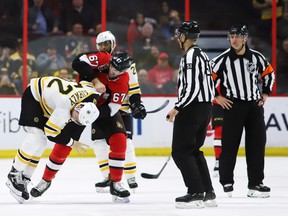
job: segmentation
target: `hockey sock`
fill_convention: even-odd
[[[121,181],[123,173],[125,157],[126,145],[126,136],[122,133],[116,133],[111,136],[108,141],[110,145],[109,161],[110,177],[111,180],[116,182]]]
[[[23,175],[26,177],[31,178],[31,177],[35,170],[38,164],[44,150],[45,150],[46,144],[46,138],[43,131],[40,129],[32,127],[27,127],[27,135],[24,140],[22,144],[20,149],[18,149],[17,153],[14,159],[13,165],[15,169],[19,171],[23,171]]]
[[[213,140],[214,149],[215,159],[218,160],[219,160],[220,155],[222,151],[221,138],[222,140],[222,126],[216,126],[214,130],[214,142]]]
[[[105,139],[100,139],[94,141],[93,149],[97,159],[100,170],[104,178],[108,178],[109,174],[109,167],[108,158],[109,150],[109,146],[106,141]]]
[[[55,176],[60,169],[63,164],[68,156],[72,149],[71,147],[58,144],[55,144],[53,149],[49,157],[49,159],[46,165],[42,179],[43,179],[48,182],[50,182]]]
[[[125,159],[124,170],[125,178],[128,179],[136,176],[136,159],[134,146],[131,139],[127,138],[126,159],[125,157]]]

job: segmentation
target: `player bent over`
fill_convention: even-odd
[[[78,142],[80,136],[86,125],[90,124],[97,119],[99,112],[95,104],[100,94],[94,90],[92,83],[85,82],[79,83],[66,81],[60,78],[54,77],[33,78],[30,82],[30,86],[27,87],[23,94],[21,104],[21,111],[19,125],[25,126],[28,133],[23,142],[14,159],[11,170],[8,175],[8,179],[6,184],[9,188],[12,195],[19,203],[23,203],[24,201],[29,199],[29,194],[27,186],[40,160],[41,156],[47,145],[47,137],[51,142],[56,142],[64,146],[69,146],[77,150],[81,150],[84,145]]]
[[[110,54],[102,52],[95,52],[91,53],[84,53],[75,58],[72,65],[75,70],[80,72],[80,81],[83,77],[90,81],[88,74],[92,64],[95,66],[90,74],[94,83],[97,75],[97,83],[94,88],[99,87],[99,82],[105,86],[106,92],[101,95],[97,104],[100,114],[98,119],[92,124],[92,139],[96,145],[99,144],[95,141],[100,137],[105,138],[110,147],[109,159],[110,183],[110,192],[112,195],[114,202],[122,202],[126,203],[130,201],[129,199],[130,193],[122,186],[121,181],[123,173],[126,147],[126,130],[120,114],[118,111],[128,91],[128,87],[129,77],[126,71],[129,67],[131,63],[130,56],[126,53],[118,53],[110,60]],[[36,197],[41,196],[45,191],[42,186],[45,182],[49,182],[51,185],[51,180],[53,179],[63,163],[64,163],[71,150],[56,144],[50,156],[41,181],[38,185],[31,190],[31,196]],[[90,62],[96,59],[99,63]],[[99,72],[99,66],[103,71]],[[102,69],[106,67],[106,72]],[[86,67],[88,64],[88,70]]]

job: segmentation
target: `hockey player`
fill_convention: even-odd
[[[27,131],[27,135],[23,142],[14,159],[11,170],[8,175],[8,180],[6,184],[10,189],[10,193],[14,196],[19,203],[23,203],[24,201],[29,199],[29,194],[27,190],[27,185],[39,162],[42,154],[47,145],[47,137],[51,142],[56,142],[64,146],[68,146],[76,149],[82,151],[85,146],[78,141],[82,132],[86,125],[90,124],[97,119],[99,112],[95,104],[100,94],[96,92],[92,83],[86,82],[82,82],[79,84],[75,82],[69,82],[57,77],[43,77],[41,78],[35,78],[31,80],[29,85],[23,94],[21,104],[21,111],[19,125],[25,126]]]
[[[138,77],[135,63],[133,63],[127,71],[129,75],[129,91],[121,106],[120,111],[127,133],[127,145],[125,162],[124,167],[124,172],[129,188],[135,192],[135,190],[138,186],[136,179],[136,159],[134,146],[132,142],[133,130],[133,121],[132,116],[137,119],[144,119],[146,116],[146,110],[141,100],[141,92],[138,81]],[[104,178],[103,181],[99,182],[95,184],[96,190],[98,192],[108,192],[104,189],[109,187],[109,168],[108,159],[109,147],[105,139],[96,140],[96,145],[93,146],[96,157],[101,171]],[[99,51],[105,51],[111,54],[113,53],[116,46],[116,40],[114,35],[109,31],[104,31],[99,34],[96,39],[96,46]]]
[[[122,103],[128,92],[129,84],[129,76],[126,70],[130,67],[131,61],[130,56],[126,53],[118,53],[113,56],[106,52],[91,52],[80,54],[73,60],[72,66],[79,74],[79,80],[84,80],[92,81],[96,89],[106,90],[100,97],[97,104],[100,113],[98,118],[92,125],[92,140],[96,140],[100,137],[106,139],[110,146],[109,160],[110,178],[111,182],[110,189],[114,202],[129,202],[130,193],[122,187],[121,181],[123,172],[125,158],[126,144],[126,130],[120,114],[118,111]],[[72,148],[69,148],[56,144],[49,157],[49,161],[46,166],[42,179],[37,186],[31,190],[31,195],[34,197],[40,197],[50,186],[52,180],[68,156]]]

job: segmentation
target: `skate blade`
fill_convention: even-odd
[[[25,200],[22,196],[20,196],[14,192],[15,191],[10,190],[10,194],[21,204],[22,204],[26,201]]]
[[[130,188],[131,193],[135,194],[136,192],[136,188],[132,188],[131,190]]]
[[[115,203],[129,203],[130,201],[131,200],[127,197],[120,197],[113,195],[112,196],[112,201]]]
[[[109,193],[110,192],[109,187],[105,188],[101,188],[97,187],[99,188],[96,187],[96,192],[99,193]]]
[[[176,202],[176,208],[183,209],[197,209],[204,208],[205,206],[203,201],[201,200],[195,200],[197,201],[185,202]]]
[[[9,179],[6,183],[7,187],[12,191],[13,191],[14,194],[18,196],[22,196],[22,191],[20,191],[13,187],[13,185],[11,181]]]
[[[229,198],[232,198],[232,192],[225,192]]]
[[[270,193],[268,192],[262,192],[255,190],[249,190],[247,196],[251,198],[268,198],[270,197]]]
[[[213,200],[209,200],[205,201],[204,202],[205,207],[217,207],[218,206],[214,198]]]

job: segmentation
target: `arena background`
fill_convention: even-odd
[[[267,144],[266,155],[288,156],[288,92],[281,92],[281,80],[277,75],[277,56],[284,38],[288,37],[287,30],[287,20],[278,15],[278,7],[287,5],[287,1],[271,0],[271,18],[268,22],[269,31],[261,26],[264,21],[260,19],[260,10],[253,7],[252,0],[224,0],[220,1],[208,0],[169,0],[165,1],[145,0],[84,0],[85,4],[90,6],[96,15],[97,25],[93,34],[85,34],[81,38],[91,42],[90,50],[95,50],[95,38],[97,34],[96,28],[99,27],[101,31],[110,30],[114,33],[117,39],[117,50],[123,50],[127,49],[127,30],[134,18],[136,12],[142,12],[147,20],[158,21],[161,11],[162,2],[167,2],[171,10],[176,10],[182,20],[197,20],[201,27],[201,34],[198,44],[211,58],[228,48],[227,37],[227,29],[234,23],[246,23],[249,30],[249,45],[261,52],[267,57],[276,71],[276,84],[271,95],[265,106],[265,120],[267,128]],[[66,51],[65,42],[68,37],[64,32],[42,36],[32,37],[29,31],[28,20],[29,9],[33,4],[32,0],[17,1],[13,0],[5,0],[0,10],[0,50],[5,47],[16,49],[16,44],[21,43],[24,53],[22,69],[23,83],[23,89],[27,86],[31,73],[28,66],[29,62],[27,53],[32,53],[36,56],[44,50],[46,45],[55,42],[59,53],[65,55]],[[165,116],[176,100],[175,95],[158,94],[148,95],[143,94],[143,100],[147,110],[159,107],[167,98],[171,101],[164,110],[154,114],[149,114],[145,120],[134,120],[134,140],[137,155],[169,155],[172,135],[172,124],[165,122]],[[0,95],[0,158],[14,157],[16,150],[22,142],[25,132],[17,123],[20,111],[21,94],[14,96]],[[45,1],[46,6],[52,8],[56,15],[60,13],[70,1]],[[177,64],[176,58],[181,52],[177,46],[171,45],[163,48],[171,57],[171,65],[176,68]],[[203,149],[207,155],[213,155],[213,131],[209,128],[207,134],[207,138]],[[89,139],[89,127],[82,136],[83,142],[92,143]],[[239,155],[245,155],[242,141]],[[89,150],[87,154],[82,156],[90,156],[94,153]],[[159,27],[154,22],[155,31]],[[76,153],[72,151],[71,155],[77,157]],[[49,149],[45,153],[45,157],[49,153]],[[57,7],[60,3],[61,7]]]

